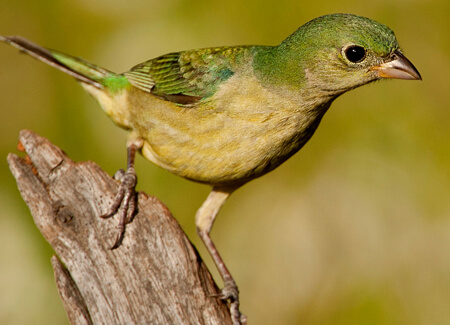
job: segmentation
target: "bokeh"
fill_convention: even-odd
[[[230,198],[217,220],[212,235],[240,288],[243,310],[251,324],[347,324],[414,324],[433,325],[450,324],[450,55],[450,2],[446,0],[308,1],[229,0],[225,1],[197,0],[0,0],[0,34],[21,35],[39,44],[81,57],[119,73],[143,61],[171,51],[222,45],[276,44],[310,19],[331,12],[348,12],[369,17],[386,24],[394,30],[405,53],[422,74],[423,82],[393,80],[380,82],[352,91],[335,101],[312,140],[296,155],[275,171],[242,187]],[[7,153],[16,151],[19,129],[30,129],[50,139],[76,161],[93,160],[110,174],[126,165],[126,132],[115,127],[90,96],[68,76],[19,53],[12,48],[0,43],[0,324],[68,324],[54,281],[50,263],[53,252],[37,230],[6,163]],[[208,187],[178,178],[139,157],[137,161],[138,189],[159,197],[173,212],[220,282],[212,264],[195,233],[194,215],[209,191]]]

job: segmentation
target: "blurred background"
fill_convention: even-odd
[[[208,46],[254,44],[275,45],[304,23],[320,15],[336,12],[347,12],[370,17],[391,27],[408,57],[422,74],[423,82],[391,81],[380,82],[352,91],[335,101],[312,140],[296,155],[275,171],[246,185],[233,194],[217,219],[212,236],[240,287],[242,311],[248,316],[250,324],[450,324],[450,73],[450,2],[446,0],[306,1],[229,0],[225,1],[195,0],[45,0],[0,0],[0,34],[21,35],[39,44],[81,57],[114,71],[122,72],[141,62],[168,52]],[[5,162],[8,152],[18,153],[16,148],[19,130],[30,129],[51,140],[76,161],[93,160],[111,175],[126,164],[126,132],[114,126],[92,98],[68,76],[19,53],[12,48],[0,43],[0,324],[68,324],[54,281],[50,261],[53,252],[37,230]],[[137,161],[138,189],[157,196],[169,207],[218,278],[212,263],[195,233],[194,214],[209,192],[209,188],[176,177],[139,157]]]

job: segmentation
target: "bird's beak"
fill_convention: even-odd
[[[397,50],[393,52],[390,60],[372,68],[372,70],[376,70],[380,78],[389,78],[411,80],[423,80],[419,72],[414,66],[400,51]]]

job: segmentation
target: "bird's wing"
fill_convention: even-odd
[[[181,52],[167,54],[145,62],[133,67],[130,71],[123,73],[132,85],[144,91],[152,94],[165,100],[171,101],[180,105],[192,105],[203,99],[213,95],[221,83],[228,79],[235,73],[233,65],[236,63],[236,57],[239,53],[246,52],[246,47],[223,47],[219,48],[211,48]]]

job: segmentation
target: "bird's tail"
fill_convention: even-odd
[[[100,89],[104,88],[101,81],[107,77],[115,75],[114,73],[105,69],[99,67],[82,59],[75,57],[42,47],[28,40],[18,36],[0,36],[0,40],[8,44],[17,48],[21,51],[30,55],[37,59],[50,65],[70,75],[80,82],[88,84]]]

